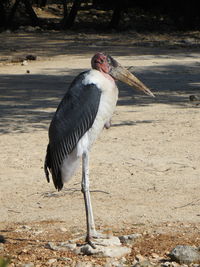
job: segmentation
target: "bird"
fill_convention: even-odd
[[[87,231],[85,241],[95,249],[94,239],[99,237],[99,233],[96,231],[89,189],[89,156],[92,146],[102,131],[104,127],[110,126],[110,121],[117,103],[119,90],[116,83],[118,81],[123,82],[137,89],[142,91],[146,94],[155,97],[149,88],[142,83],[139,79],[125,68],[116,60],[111,56],[104,52],[98,52],[91,58],[91,69],[80,73],[72,82],[60,103],[54,115],[50,124],[48,133],[49,137],[49,142],[47,146],[44,168],[45,174],[48,182],[50,182],[50,173],[55,187],[59,191],[63,188],[63,184],[69,181],[75,173],[82,160],[82,173],[81,190],[83,194],[85,206]]]

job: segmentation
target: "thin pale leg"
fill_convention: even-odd
[[[96,237],[97,236],[97,232],[96,232],[93,214],[90,196],[89,185],[89,157],[88,153],[83,153],[82,158],[82,192],[84,196],[85,207],[86,213],[86,219],[87,229],[86,242],[88,242],[92,247],[96,247],[92,244],[91,239],[92,237]]]

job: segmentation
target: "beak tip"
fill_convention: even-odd
[[[151,92],[148,88],[145,92],[146,94],[150,96],[155,98],[155,96],[152,91]]]
[[[150,97],[151,95],[154,99],[156,96],[151,92]]]

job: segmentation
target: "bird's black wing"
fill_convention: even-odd
[[[48,182],[49,180],[49,174],[48,169],[50,169],[52,174],[53,181],[55,186],[58,190],[61,190],[63,186],[61,175],[61,166],[64,159],[68,155],[72,152],[75,147],[82,136],[91,128],[96,116],[98,109],[101,95],[101,91],[97,87],[95,84],[83,84],[83,80],[87,74],[89,73],[85,72],[78,75],[72,83],[67,92],[60,103],[54,116],[51,122],[49,129],[49,144],[47,147],[47,152],[45,162],[45,172]]]

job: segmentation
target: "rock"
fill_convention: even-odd
[[[139,262],[147,261],[146,260],[146,258],[140,254],[137,254],[135,257],[135,259]]]
[[[21,65],[23,66],[27,66],[28,64],[27,60],[23,60]]]
[[[142,235],[138,233],[134,234],[119,236],[119,238],[121,242],[121,243],[126,244],[134,243],[136,239],[140,238]]]
[[[59,245],[61,247],[66,248],[70,250],[74,250],[75,249],[77,245],[74,243],[61,242]]]
[[[121,246],[121,243],[119,238],[114,236],[110,236],[107,238],[101,238],[97,239],[98,246],[99,245],[104,246]]]
[[[26,56],[26,60],[36,60],[37,58],[37,56],[31,54]]]
[[[156,259],[160,259],[160,256],[156,253],[152,253],[151,256],[152,258]]]
[[[187,264],[196,263],[200,263],[200,253],[199,249],[196,248],[191,246],[182,245],[178,245],[170,252],[168,256],[172,259],[171,260],[175,261],[181,264]]]
[[[67,232],[67,229],[65,227],[61,227],[58,229],[62,232]]]
[[[194,95],[190,95],[189,98],[190,101],[199,101],[200,99],[198,96]]]
[[[54,244],[53,242],[50,242],[45,245],[46,248],[56,251],[64,251],[69,250],[73,251],[77,254],[86,255],[92,255],[102,257],[120,258],[130,253],[131,249],[127,247],[121,246],[121,243],[118,237],[113,236],[109,238],[105,238],[97,239],[97,240],[95,244],[96,248],[94,249],[89,245],[88,244],[82,245],[77,246],[76,243],[62,242],[58,244]]]
[[[49,243],[45,244],[45,248],[47,248],[55,251],[59,250],[57,245],[56,245],[52,242],[47,242]]]
[[[95,243],[96,248],[94,250],[91,246],[87,244],[80,247],[79,250],[77,254],[90,255],[92,255],[100,257],[107,257],[116,258],[120,258],[130,253],[131,251],[131,249],[127,247],[118,246],[114,245],[115,246],[110,246],[96,245]]]
[[[27,32],[31,32],[29,33],[37,31],[39,29],[37,27],[27,26],[28,27],[24,27],[24,30]]]
[[[34,267],[34,263],[30,262],[32,263],[27,263],[22,266],[23,267]]]
[[[51,260],[50,258],[47,262],[47,264],[52,264],[58,261],[56,260],[58,259],[53,258]]]
[[[3,243],[0,243],[0,252],[4,250],[4,246]]]
[[[76,248],[76,244],[69,243],[63,242],[59,243],[61,244],[56,245],[52,242],[48,242],[45,246],[45,248],[47,248],[55,251],[59,251],[74,250]]]
[[[3,235],[0,235],[0,243],[5,243],[6,241]]]

